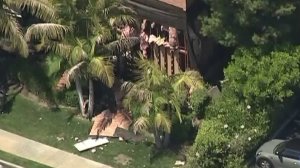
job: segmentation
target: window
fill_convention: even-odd
[[[282,152],[282,156],[285,157],[297,160],[300,160],[300,151],[298,151],[290,149],[286,149]]]

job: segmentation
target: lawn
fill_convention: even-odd
[[[45,144],[62,149],[99,162],[110,165],[116,168],[139,168],[143,167],[152,168],[167,168],[172,167],[175,162],[176,154],[170,151],[166,152],[157,159],[155,159],[150,165],[149,154],[150,156],[151,147],[145,143],[127,143],[112,139],[108,145],[104,146],[102,151],[99,147],[95,153],[88,151],[80,153],[74,148],[75,136],[82,140],[87,138],[91,124],[88,120],[81,119],[78,117],[74,117],[74,112],[65,109],[57,110],[53,110],[39,105],[35,102],[33,102],[19,94],[14,101],[11,107],[8,111],[9,113],[0,115],[0,128]],[[116,157],[122,155],[132,159],[129,164],[125,166],[120,163],[116,162]],[[58,141],[57,137],[65,139],[62,141]]]
[[[0,159],[6,161],[23,167],[34,168],[49,168],[49,167],[35,162],[30,160],[25,159],[17,156],[13,155],[10,154],[0,150]]]

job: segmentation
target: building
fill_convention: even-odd
[[[175,74],[181,71],[185,71],[187,69],[199,69],[206,64],[213,53],[213,49],[214,45],[213,41],[200,36],[199,32],[200,30],[200,24],[197,18],[201,5],[199,1],[195,0],[124,0],[127,5],[133,8],[137,12],[141,19],[141,39],[145,38],[141,42],[141,47],[145,54],[159,64],[161,68],[166,70],[169,75]]]

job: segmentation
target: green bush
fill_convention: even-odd
[[[192,125],[192,123],[190,119],[183,118],[182,122],[180,123],[178,120],[174,121],[172,128],[174,130],[171,133],[171,140],[173,144],[181,144],[188,141],[192,141],[195,136],[195,129]]]
[[[16,59],[11,62],[10,70],[9,70],[12,75],[17,77],[20,82],[25,85],[25,88],[30,92],[36,95],[42,99],[50,102],[55,100],[52,89],[52,82],[51,78],[48,77],[45,70],[44,65],[42,62],[30,59],[26,59],[18,58],[20,59]]]
[[[205,109],[205,119],[200,128],[194,144],[189,153],[189,166],[194,168],[209,168],[213,167],[232,168],[236,168],[245,167],[244,159],[257,148],[260,143],[270,134],[270,129],[274,114],[276,107],[284,102],[287,98],[291,97],[296,89],[299,88],[300,78],[300,48],[296,47],[288,51],[284,50],[272,52],[268,54],[264,53],[259,49],[241,49],[237,50],[233,57],[233,60],[225,71],[226,81],[222,89],[222,95],[218,98],[213,100],[211,104]]]
[[[240,103],[234,98],[226,96],[222,96],[220,100],[216,101],[208,107],[207,112],[212,114],[204,120],[200,128],[194,144],[190,152],[189,163],[191,167],[207,168],[214,167],[224,167],[232,168],[232,165],[241,165],[245,155],[249,152],[267,135],[268,130],[268,117],[266,112],[252,112],[247,109],[247,105]],[[242,158],[242,161],[232,160],[232,157],[237,158]],[[216,113],[216,117],[212,115]]]
[[[238,98],[245,101],[253,107],[261,108],[265,108],[265,106],[272,106],[283,102],[284,99],[292,96],[295,89],[299,87],[300,77],[300,47],[296,47],[288,51],[275,51],[268,54],[263,53],[257,49],[244,49],[244,48],[237,50],[233,57],[233,61],[225,71],[225,75],[228,82],[224,84],[226,89]]]
[[[62,62],[62,58],[52,54],[49,54],[45,59],[39,60],[30,58],[26,59],[19,58],[17,59],[11,60],[10,72],[12,75],[17,76],[20,82],[25,85],[25,88],[30,92],[37,96],[44,101],[51,103],[58,103],[69,106],[77,107],[78,101],[77,97],[76,92],[72,90],[68,90],[61,92],[56,92],[54,89],[55,85],[60,77],[62,69],[61,67]]]
[[[78,107],[78,96],[76,90],[65,90],[67,91],[59,92],[56,94],[56,99],[58,100],[59,104],[60,104],[73,107]]]
[[[193,116],[197,116],[199,118],[203,118],[205,113],[205,110],[207,106],[209,103],[210,97],[209,99],[207,92],[209,91],[206,89],[198,89],[193,92],[190,98],[189,105],[189,106],[191,113],[189,113]]]

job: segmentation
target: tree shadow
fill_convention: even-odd
[[[7,114],[11,112],[12,110],[13,105],[15,101],[17,95],[22,91],[23,87],[24,86],[21,86],[19,87],[13,91],[14,92],[9,95],[8,94],[8,98],[6,102],[5,103],[4,107],[3,108],[3,112],[1,113],[5,113]]]
[[[71,122],[77,114],[73,112],[71,113],[70,114],[67,119],[67,122]]]

